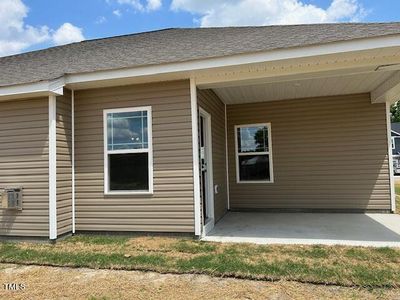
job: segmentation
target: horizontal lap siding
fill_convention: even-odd
[[[57,232],[58,236],[72,231],[72,152],[72,130],[71,107],[71,92],[68,90],[64,90],[64,95],[60,97],[57,97],[56,106],[57,134]]]
[[[19,212],[8,210],[0,210],[0,236],[19,236],[48,237],[48,142],[48,97],[23,100],[16,100],[8,102],[0,102],[0,188],[23,187],[23,210]]]
[[[226,172],[226,156],[225,133],[225,108],[222,102],[212,90],[198,90],[198,105],[211,115],[212,139],[212,149],[213,171],[213,175],[214,185],[219,185],[219,193],[214,195],[214,208],[215,220],[218,221],[226,213],[227,207],[227,195]]]
[[[188,81],[175,82],[159,83],[80,91],[75,91],[75,136],[76,188],[76,229],[94,231],[144,231],[167,232],[194,232],[193,195],[193,177],[191,127],[190,90]],[[103,125],[103,110],[108,109],[134,107],[151,105],[153,118],[154,195],[150,196],[104,196]]]
[[[390,190],[387,146],[385,104],[371,104],[369,94],[322,98],[292,100],[227,106],[230,183],[230,200],[232,209],[253,208],[326,209],[381,209],[386,210],[390,209]],[[266,184],[236,184],[236,172],[234,134],[234,126],[241,124],[263,123],[271,121],[272,133],[273,169],[275,182]]]

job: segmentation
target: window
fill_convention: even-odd
[[[236,153],[237,181],[239,183],[250,183],[273,182],[271,138],[271,127],[269,123],[265,124],[260,124],[235,126]]]
[[[153,187],[152,146],[151,113],[151,107],[142,107],[138,108],[133,108],[104,110],[104,172],[105,176],[104,186],[106,194],[122,194],[145,193],[152,193]]]
[[[400,150],[400,137],[398,136],[394,136],[396,137],[392,137],[392,145],[393,155],[399,155],[400,153],[399,148]]]

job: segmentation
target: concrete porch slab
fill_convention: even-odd
[[[325,213],[265,213],[233,212],[227,214],[217,223],[212,231],[201,240],[220,242],[235,242],[265,244],[304,244],[311,245],[315,244],[332,245],[364,246],[381,247],[400,247],[400,215],[390,214],[357,214]]]

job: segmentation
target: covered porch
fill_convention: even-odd
[[[392,214],[378,214],[302,213],[268,213],[246,212],[228,212],[203,239],[205,241],[242,243],[273,244],[337,245],[356,246],[387,247],[400,247],[400,215]]]
[[[298,59],[289,58],[217,70],[200,72],[191,81],[191,90],[199,109],[199,126],[200,204],[198,208],[202,234],[203,240],[235,242],[311,244],[332,244],[374,246],[400,246],[400,216],[389,214],[395,211],[395,200],[390,139],[390,104],[397,100],[400,93],[400,64],[397,47],[314,56]],[[251,138],[258,141],[252,144]]]

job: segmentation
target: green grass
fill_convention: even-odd
[[[396,213],[399,214],[400,214],[400,183],[398,180],[395,184],[396,201]]]
[[[373,248],[330,246],[274,246],[243,244],[222,244],[196,241],[188,239],[172,238],[105,236],[79,235],[53,244],[17,243],[0,243],[0,262],[8,263],[97,268],[105,269],[146,270],[167,273],[186,273],[207,274],[215,276],[228,276],[240,278],[268,280],[274,281],[282,279],[303,282],[375,288],[391,288],[400,286],[400,250],[388,248]]]
[[[179,252],[186,253],[190,253],[194,254],[197,253],[206,253],[213,252],[216,250],[216,246],[212,244],[205,242],[200,242],[196,243],[190,242],[186,240],[181,240],[174,244],[172,248]]]
[[[399,195],[400,197],[400,183],[396,183],[395,186],[395,191],[396,195]]]

